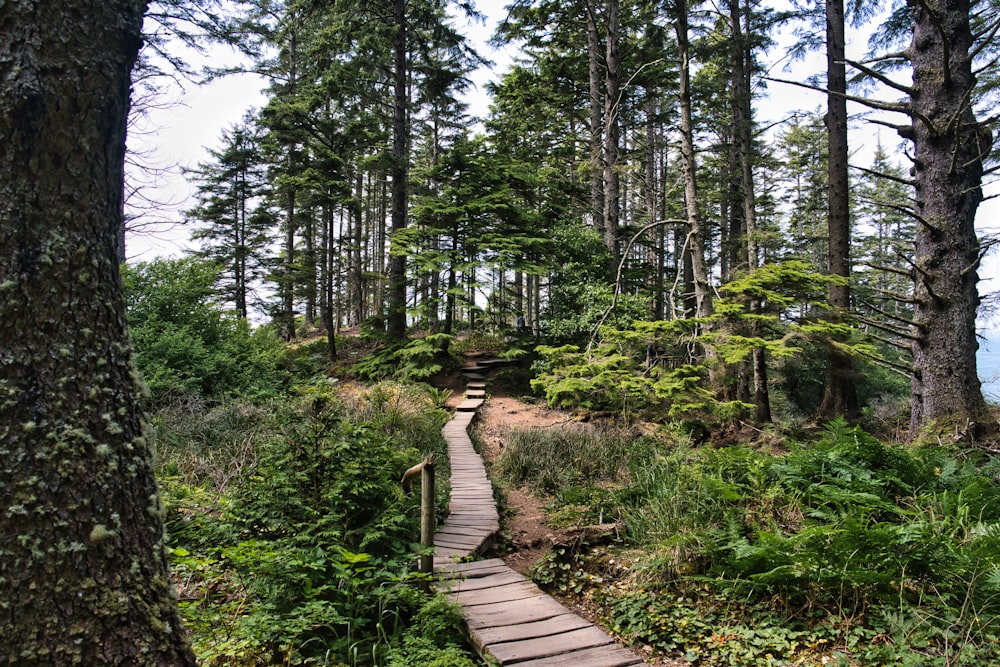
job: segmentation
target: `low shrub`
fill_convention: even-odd
[[[469,665],[464,649],[439,630],[424,636],[421,631],[455,621],[436,599],[417,586],[424,576],[415,572],[419,521],[419,494],[403,495],[399,482],[404,470],[433,451],[443,460],[442,413],[419,388],[391,384],[346,388],[325,381],[298,387],[291,397],[261,406],[243,402],[224,403],[201,415],[170,411],[154,419],[173,568],[183,614],[198,656],[205,665],[255,664],[380,665]],[[438,503],[443,512],[447,496],[443,488]]]

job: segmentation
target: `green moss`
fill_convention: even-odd
[[[99,543],[107,539],[117,536],[117,531],[108,529],[104,524],[96,524],[93,528],[89,536],[90,541],[94,543]]]

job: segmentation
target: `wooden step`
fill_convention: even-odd
[[[478,409],[484,404],[486,386],[477,372],[504,360],[485,359],[470,367],[467,395],[442,431],[448,445],[451,492],[448,517],[435,534],[434,571],[438,575],[433,587],[461,605],[471,643],[482,657],[492,664],[526,667],[624,667],[643,664],[637,656],[615,644],[612,638],[544,593],[532,582],[497,559],[467,562],[493,548],[499,536],[499,517],[491,484],[481,457],[475,452],[468,431]]]

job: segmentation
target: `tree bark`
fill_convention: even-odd
[[[733,39],[732,45],[734,130],[738,156],[743,223],[746,236],[745,253],[748,271],[756,271],[760,265],[760,253],[758,243],[755,186],[753,171],[753,119],[750,68],[752,61],[747,32],[742,29],[741,0],[730,0],[730,11]],[[772,419],[767,373],[766,352],[762,347],[755,347],[750,355],[753,374],[755,419],[758,423],[770,423]],[[755,337],[762,335],[760,322],[754,322],[750,327],[750,336]],[[751,312],[759,312],[761,303],[755,298],[750,305]]]
[[[391,196],[391,225],[390,246],[398,232],[407,226],[407,212],[409,165],[409,137],[407,115],[408,98],[407,81],[407,25],[405,0],[393,0],[393,17],[395,32],[393,47],[394,55],[394,91],[393,150],[391,172],[392,185]],[[401,341],[406,337],[406,256],[392,251],[389,262],[387,333],[390,340]]]
[[[620,0],[607,0],[607,20],[605,44],[606,64],[604,106],[604,157],[603,161],[605,242],[609,255],[607,268],[609,275],[614,276],[616,272],[621,258],[619,221],[621,208],[620,181],[618,169],[620,146],[619,98],[621,93],[620,74],[620,49],[619,44]]]
[[[941,0],[932,14],[923,2],[911,2],[915,22],[910,54],[913,70],[911,100],[912,126],[905,134],[914,141],[914,176],[916,183],[916,212],[919,217],[915,246],[915,289],[911,437],[927,428],[957,430],[966,435],[980,435],[997,430],[984,401],[977,372],[975,324],[979,302],[977,287],[981,248],[973,224],[982,196],[983,159],[993,145],[991,133],[976,120],[970,101],[975,85],[971,59],[970,3],[966,0]]]
[[[0,423],[0,665],[195,665],[171,591],[162,523],[163,507],[151,469],[151,450],[142,409],[142,390],[132,354],[120,284],[117,244],[123,216],[123,166],[131,68],[135,62],[145,2],[138,0],[68,0],[56,3],[3,3],[0,14],[0,181]]]
[[[705,236],[700,218],[696,175],[697,171],[694,144],[694,127],[692,117],[692,99],[690,81],[690,45],[688,33],[688,10],[686,0],[677,0],[675,25],[680,63],[679,76],[679,91],[681,151],[686,213],[688,223],[688,242],[697,318],[708,318],[714,313],[714,304],[705,256]]]
[[[828,85],[826,122],[828,142],[828,268],[829,274],[851,278],[850,242],[851,238],[848,163],[848,121],[846,101],[845,24],[844,0],[826,0],[827,68]],[[829,419],[840,415],[854,420],[859,414],[852,358],[833,345],[827,349],[827,367],[823,398],[819,411],[819,417]],[[851,310],[849,285],[830,285],[829,300],[834,311],[831,315],[832,319],[839,320]]]
[[[602,167],[603,159],[603,110],[600,72],[601,68],[600,49],[600,41],[597,22],[596,0],[588,0],[586,6],[587,12],[588,64],[590,113],[589,117],[590,147],[589,163],[591,196],[591,212],[595,229],[603,239],[605,234],[604,172]]]

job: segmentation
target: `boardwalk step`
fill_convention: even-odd
[[[499,517],[491,484],[481,457],[475,452],[468,431],[478,409],[484,404],[486,389],[481,372],[504,361],[497,359],[484,359],[462,370],[469,382],[465,400],[457,407],[452,420],[441,430],[448,444],[451,493],[448,518],[435,532],[434,570],[438,574],[434,587],[461,606],[471,642],[478,652],[492,664],[526,667],[624,667],[643,663],[638,657],[615,644],[611,637],[546,595],[532,582],[497,559],[468,562],[493,547],[499,536]]]

